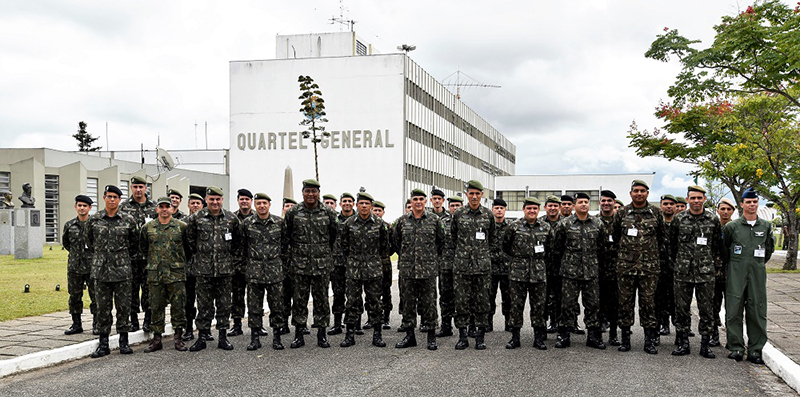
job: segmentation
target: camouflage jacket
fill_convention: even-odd
[[[172,216],[172,218],[177,220],[181,220],[187,217],[187,215],[183,213],[180,209],[175,209],[175,211]]]
[[[454,212],[451,227],[452,239],[455,252],[453,268],[455,273],[476,275],[477,274],[491,274],[491,259],[497,244],[496,226],[493,215],[487,208],[480,206],[477,210],[473,210],[468,206],[463,206]]]
[[[88,220],[81,222],[77,217],[64,223],[62,238],[62,245],[69,253],[67,269],[69,273],[86,274],[91,274],[92,257],[92,253],[88,243]]]
[[[213,277],[227,276],[233,274],[233,254],[241,242],[239,219],[232,212],[222,209],[220,214],[215,216],[211,214],[208,208],[204,208],[187,218],[186,222],[188,227],[188,242],[190,249],[193,273],[200,276]]]
[[[338,234],[338,226],[336,212],[320,202],[318,202],[315,208],[309,208],[303,203],[293,206],[284,216],[288,239],[287,250],[291,251],[289,268],[292,273],[306,275],[321,275],[329,273],[333,266],[332,250]]]
[[[147,262],[147,283],[166,284],[177,282],[184,282],[186,278],[186,262],[188,247],[186,223],[172,218],[168,224],[161,224],[157,218],[145,224],[140,233],[140,248],[146,254]]]
[[[660,270],[662,275],[666,274],[670,274],[674,273],[674,259],[671,253],[671,248],[672,242],[670,237],[671,233],[671,226],[675,221],[675,216],[671,222],[664,221],[664,229],[663,233],[665,237],[664,246],[663,250],[668,254],[666,255],[661,255],[659,263],[660,263]]]
[[[708,282],[713,282],[719,267],[722,263],[722,229],[718,217],[705,208],[701,215],[693,215],[687,210],[677,215],[672,222],[670,232],[670,256],[674,265],[674,277],[675,281],[695,283]]]
[[[514,281],[540,283],[546,281],[547,268],[552,257],[552,236],[551,229],[548,223],[539,218],[532,224],[528,223],[526,219],[521,218],[512,222],[505,230],[502,237],[502,249],[510,257],[509,270],[509,279]]]
[[[438,275],[440,256],[445,243],[444,224],[439,217],[428,211],[424,211],[419,219],[415,218],[412,211],[397,219],[392,234],[394,247],[399,256],[398,263],[399,277],[403,278],[424,279],[433,278]]]
[[[392,233],[393,233],[393,228],[391,224],[384,220],[380,219],[383,222],[387,229],[388,237],[388,244],[386,248],[386,251],[381,259],[381,263],[385,266],[387,265],[391,266],[391,257],[394,253],[394,247],[392,243],[394,241]]]
[[[250,283],[269,284],[283,281],[285,277],[283,266],[282,254],[287,243],[285,224],[283,219],[272,214],[266,219],[261,219],[257,215],[246,218],[242,223],[242,233],[245,256],[245,272]]]
[[[356,215],[356,213],[354,210],[350,216],[343,215],[340,211],[337,215],[338,231],[336,240],[334,244],[333,251],[333,255],[335,259],[333,265],[336,266],[345,266],[346,262],[340,258],[344,257],[343,248],[341,245],[341,235],[345,222]]]
[[[509,275],[509,267],[510,257],[503,249],[498,249],[493,252],[491,260],[492,267],[491,271],[492,275]],[[496,236],[500,240],[512,222],[505,219],[500,223],[496,223]]]
[[[246,248],[243,244],[239,244],[235,250],[233,254],[233,261],[234,271],[237,273],[245,273],[245,264]],[[234,212],[239,221],[241,226],[245,220],[252,217],[256,217],[255,211],[251,209],[249,215],[243,215],[239,209]]]
[[[120,204],[119,209],[121,211],[129,214],[136,220],[138,228],[142,228],[146,223],[158,217],[156,209],[156,205],[154,201],[147,199],[141,204],[135,201],[133,197],[130,197],[124,202]],[[136,260],[146,260],[145,253],[142,251],[137,254]]]
[[[547,274],[552,275],[559,275],[560,271],[560,262],[556,260],[549,260],[548,263]],[[550,231],[553,232],[560,221],[564,219],[560,214],[558,218],[555,222],[548,219],[545,213],[543,217],[536,218],[545,223],[550,227]]]
[[[608,239],[602,221],[590,216],[585,220],[578,219],[577,215],[573,214],[561,221],[556,227],[553,233],[554,244],[554,259],[560,263],[560,275],[566,278],[578,280],[591,280],[599,278],[599,262]]]
[[[138,239],[138,224],[132,216],[119,210],[113,217],[109,217],[104,209],[91,216],[87,222],[88,234],[88,245],[91,249],[93,256],[91,274],[91,278],[101,282],[117,282],[132,279],[132,268],[131,263],[137,256],[139,252]]]
[[[448,211],[435,215],[438,215],[442,222],[444,227],[444,234],[445,238],[441,256],[440,257],[440,270],[453,270],[453,264],[455,252],[454,251],[454,244],[451,233],[452,221],[452,216]]]
[[[617,255],[616,246],[613,240],[613,215],[609,217],[603,217],[600,213],[595,216],[598,220],[602,221],[604,230],[606,235],[606,244],[600,259],[600,277],[605,278],[616,278],[616,261]]]
[[[632,203],[619,209],[614,218],[613,237],[617,251],[617,275],[658,275],[660,271],[660,257],[666,254],[666,242],[667,238],[664,234],[665,228],[662,214],[659,208],[649,204],[641,208],[635,208]]]
[[[389,230],[385,223],[373,213],[366,220],[357,215],[348,218],[341,229],[341,245],[346,265],[346,277],[350,279],[363,280],[382,278],[382,269],[381,260],[389,250],[390,240]]]

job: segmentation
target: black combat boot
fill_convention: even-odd
[[[586,334],[586,331],[584,330],[579,326],[577,321],[576,321],[573,326],[571,330],[571,332],[577,335],[582,335]]]
[[[557,340],[555,344],[555,348],[565,348],[570,347],[571,343],[570,338],[570,330],[566,327],[559,327]]]
[[[283,326],[284,327],[279,328],[279,332],[281,335],[285,334],[289,334],[290,332],[289,324],[288,323]]]
[[[197,339],[193,345],[188,349],[193,352],[199,351],[204,349],[207,347],[206,342],[205,334],[211,331],[205,330],[198,330],[198,335]]]
[[[681,356],[690,354],[690,347],[687,333],[680,331],[676,331],[676,340],[678,343],[673,351],[671,355],[677,356]]]
[[[184,343],[183,339],[182,338],[183,334],[183,330],[179,328],[177,328],[174,333],[173,337],[175,350],[180,351],[186,351],[188,350]]]
[[[710,339],[710,335],[704,335],[702,336],[701,337],[701,345],[700,349],[699,354],[705,358],[712,359],[716,357],[714,353],[711,350],[709,346]]]
[[[653,343],[656,347],[660,345],[661,336],[660,335],[657,328],[655,331],[653,335]]]
[[[612,324],[609,328],[609,330],[608,345],[615,346],[619,346],[620,344],[618,337],[617,328],[616,324]]]
[[[520,339],[520,328],[513,327],[511,331],[512,335],[511,339],[505,346],[506,349],[513,349],[518,348],[521,346]]]
[[[259,337],[260,336],[268,336],[268,332],[265,328],[261,327],[258,330]]]
[[[326,337],[326,329],[323,327],[319,327],[317,333],[317,345],[322,348],[328,348],[331,346],[330,345]]]
[[[65,336],[66,335],[71,335],[75,334],[82,333],[83,331],[81,320],[81,314],[73,314],[71,315],[72,319],[72,323],[68,330],[64,331]]]
[[[534,338],[533,347],[539,350],[547,350],[547,347],[544,342],[546,338],[547,333],[545,327],[534,327]]]
[[[355,330],[354,328],[355,335],[364,335],[364,332],[362,328],[361,321],[361,316],[359,316],[355,324]]]
[[[149,333],[151,330],[151,325],[152,313],[149,309],[144,311],[144,318],[142,324],[142,329],[145,333]]]
[[[720,346],[719,335],[719,331],[718,327],[715,326],[712,332],[712,334],[708,345],[711,347],[716,347]]]
[[[437,337],[446,337],[451,336],[453,335],[452,322],[451,318],[444,318],[443,316],[442,320],[442,324],[441,328],[439,332],[434,335]]]
[[[621,327],[621,342],[619,347],[617,351],[624,352],[630,351],[631,347],[631,343],[630,339],[631,333],[630,327]]]
[[[469,344],[467,330],[466,328],[459,328],[459,338],[455,347],[456,350],[463,350],[469,347]]]
[[[97,358],[105,356],[110,354],[109,341],[109,334],[105,333],[106,334],[100,334],[99,341],[99,345],[95,351],[91,355],[92,358]]]
[[[140,328],[138,317],[138,313],[132,311],[130,317],[131,323],[130,330],[131,332],[135,332],[139,330]]]
[[[740,351],[731,351],[731,353],[727,356],[729,359],[733,359],[738,362],[742,361],[743,359],[743,353]]]
[[[382,327],[380,323],[375,323],[373,327],[373,339],[372,344],[377,347],[386,347],[386,343],[383,341],[382,336]]]
[[[162,350],[163,348],[162,339],[162,335],[159,333],[154,333],[153,337],[148,346],[144,351],[144,353],[151,353],[158,350]]]
[[[290,343],[290,348],[297,348],[301,347],[305,345],[303,327],[299,326],[297,328],[296,326],[295,336],[294,340]]]
[[[346,331],[344,340],[340,343],[341,348],[342,347],[349,347],[355,345],[355,340],[354,338],[355,334],[354,325],[352,324],[347,324],[346,327]]]
[[[284,348],[281,341],[281,335],[280,328],[273,328],[273,342],[272,346],[274,350],[283,350]]]
[[[218,339],[218,347],[219,349],[228,350],[233,350],[234,348],[232,344],[228,341],[227,336],[227,330],[223,329],[219,330]]]
[[[259,331],[260,327],[256,328],[251,328],[251,340],[250,344],[246,347],[246,350],[251,351],[257,350],[258,349],[262,347],[259,336],[260,336],[260,332]]]
[[[342,314],[334,314],[334,322],[333,326],[327,334],[330,335],[337,335],[342,333]]]
[[[476,350],[485,350],[486,346],[484,341],[485,337],[485,329],[482,327],[478,327],[476,336],[475,347]]]
[[[215,339],[211,333],[211,329],[207,330],[204,333],[200,334],[199,330],[198,333],[198,338],[203,338],[206,342],[210,342],[215,340]]]
[[[477,336],[477,328],[475,325],[475,320],[474,316],[470,316],[470,317],[467,330],[468,330],[468,336],[474,338]]]
[[[586,342],[586,346],[602,350],[606,349],[606,346],[602,339],[602,333],[600,328],[590,328],[588,331],[587,341]]]
[[[186,330],[182,337],[183,342],[184,341],[189,341],[194,339],[193,329],[192,326],[191,321],[188,321]]]
[[[403,326],[401,322],[401,325],[397,328],[397,332],[400,333],[404,333],[408,331],[408,329],[404,326]]]
[[[555,321],[551,320],[550,324],[548,325],[546,329],[546,333],[556,333],[557,331],[557,327]]]
[[[659,331],[659,335],[670,335],[671,331],[670,332],[669,320],[669,316],[666,317],[661,319],[660,323],[661,326]]]
[[[658,328],[646,328],[644,331],[645,340],[644,341],[644,346],[643,350],[649,354],[657,354],[658,352],[654,343],[655,338],[658,334]]]
[[[304,335],[310,335],[311,332],[307,325],[307,324],[303,326],[302,331]]]
[[[399,342],[394,346],[397,348],[405,348],[418,346],[417,345],[414,328],[412,327],[406,332],[406,336]]]
[[[374,328],[368,316],[368,320],[367,321],[363,323],[363,329],[372,329]]]
[[[391,329],[390,320],[390,311],[386,310],[385,312],[384,310],[383,320],[383,324],[382,328],[385,330],[387,330]]]
[[[436,334],[434,330],[429,330],[427,333],[427,349],[430,350],[437,350],[438,346],[436,340]]]
[[[227,336],[236,336],[243,335],[242,324],[242,319],[240,318],[234,318],[233,321],[233,326],[230,332],[227,333]]]
[[[119,345],[120,353],[123,354],[131,354],[134,352],[133,351],[129,345],[128,337],[128,333],[126,332],[120,332],[119,335]]]

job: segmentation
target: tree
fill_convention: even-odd
[[[83,120],[78,123],[79,130],[78,128],[77,133],[72,135],[78,142],[79,151],[84,152],[91,152],[98,151],[103,147],[92,147],[93,143],[98,139],[98,137],[94,137],[86,131],[87,125]]]
[[[319,181],[318,154],[317,144],[322,141],[322,137],[330,137],[330,133],[325,131],[325,127],[321,124],[328,122],[326,115],[324,101],[319,87],[310,76],[304,76],[300,75],[298,79],[300,86],[301,96],[297,99],[301,100],[301,107],[300,111],[305,117],[299,124],[307,128],[307,130],[302,132],[304,138],[307,139],[311,138],[314,148],[315,173],[317,181]]]

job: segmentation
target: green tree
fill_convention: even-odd
[[[77,133],[72,135],[78,142],[79,151],[84,152],[91,152],[98,151],[103,147],[92,147],[93,143],[98,139],[98,137],[94,137],[86,131],[87,125],[83,120],[78,123],[79,130],[78,128]]]
[[[300,75],[298,79],[300,86],[301,95],[299,97],[302,106],[300,110],[304,118],[299,124],[307,128],[307,130],[302,132],[304,138],[307,139],[311,138],[314,148],[315,176],[319,182],[318,153],[317,144],[322,141],[322,137],[327,137],[331,134],[325,131],[324,123],[328,122],[325,110],[324,100],[318,86],[310,76],[304,76]]]

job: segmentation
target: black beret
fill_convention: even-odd
[[[507,203],[501,198],[497,198],[493,200],[493,202],[492,206],[498,206],[507,207]]]
[[[122,192],[117,186],[113,185],[107,185],[104,190],[104,193],[113,193],[121,197],[122,196]]]
[[[590,200],[590,196],[587,193],[583,192],[578,192],[576,193],[575,194],[575,200],[579,199],[583,199]]]
[[[431,192],[431,196],[439,196],[443,198],[445,197],[445,195],[443,191],[437,188],[433,188]]]
[[[243,196],[253,199],[253,194],[247,189],[241,188],[243,189],[239,189],[237,193],[237,198]]]
[[[75,202],[77,203],[79,202],[84,203],[90,206],[93,204],[93,200],[89,197],[85,195],[77,195],[75,198]]]
[[[611,191],[609,190],[603,190],[600,192],[600,196],[603,197],[608,197],[614,199],[616,199],[617,196]]]
[[[562,195],[561,198],[561,202],[567,202],[574,203],[574,200],[572,196],[568,195]]]

